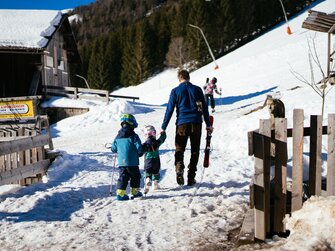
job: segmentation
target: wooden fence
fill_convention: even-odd
[[[46,117],[42,116],[36,118],[36,123],[32,124],[21,124],[10,123],[0,125],[0,185],[15,183],[19,183],[21,185],[28,185],[40,181],[42,177],[46,172],[50,163],[50,158],[55,157],[48,154],[47,150],[52,150],[53,148],[52,140],[50,134],[48,122]],[[49,149],[45,149],[45,145],[49,145]]]
[[[302,206],[304,196],[321,195],[322,187],[322,135],[328,135],[327,172],[326,182],[327,184],[324,194],[329,195],[335,195],[335,114],[328,114],[328,126],[322,126],[322,117],[318,115],[314,115],[310,116],[310,127],[304,127],[304,112],[300,109],[295,109],[293,113],[293,129],[287,129],[287,118],[279,118],[275,119],[275,129],[271,131],[271,121],[266,119],[260,121],[260,125],[259,130],[248,133],[249,145],[249,156],[254,155],[255,159],[255,173],[252,182],[250,192],[250,204],[254,209],[254,234],[255,239],[264,240],[270,235],[277,233],[285,233],[286,231],[283,221],[285,214],[289,214],[294,211],[299,210]],[[303,181],[303,159],[304,137],[309,137],[309,177],[308,181]],[[288,190],[287,163],[288,160],[287,139],[292,136],[292,184],[290,190]],[[271,166],[274,166],[274,177],[271,181],[270,172]],[[304,183],[308,188],[308,192],[303,189]]]
[[[126,96],[118,95],[111,95],[108,90],[89,89],[85,88],[69,87],[54,86],[44,85],[43,88],[43,93],[48,96],[59,96],[70,97],[76,99],[83,99],[100,100],[104,101],[109,104],[109,97],[116,98],[132,99],[134,103],[135,100],[139,100],[139,97]]]

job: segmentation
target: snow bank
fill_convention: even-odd
[[[302,209],[293,213],[291,218],[287,218],[287,227],[291,232],[286,244],[282,247],[289,250],[299,250],[301,246],[306,246],[313,250],[335,250],[335,196],[325,197],[318,197],[312,196],[309,200],[304,203]]]

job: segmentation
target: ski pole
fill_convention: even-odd
[[[116,159],[117,154],[113,154],[114,162],[113,160],[112,175],[111,182],[109,192],[110,197],[112,194],[113,188],[114,178]]]
[[[220,93],[220,107],[222,104],[222,96],[221,98],[222,92],[222,88],[219,89]]]

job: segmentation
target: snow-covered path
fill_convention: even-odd
[[[113,118],[108,118],[108,123],[103,122],[92,124],[89,129],[85,128],[85,121],[95,121],[91,112],[58,123],[52,130],[58,134],[54,139],[55,148],[63,151],[62,156],[57,158],[49,172],[47,183],[27,187],[18,192],[13,199],[11,194],[0,205],[2,225],[6,230],[6,234],[12,237],[7,240],[5,236],[0,246],[11,250],[17,248],[17,243],[22,243],[21,250],[68,250],[72,249],[87,250],[183,250],[210,245],[226,246],[229,231],[239,228],[247,208],[249,176],[237,181],[232,181],[229,174],[236,163],[222,162],[224,155],[226,160],[230,158],[226,149],[218,150],[220,139],[213,136],[213,148],[211,166],[205,169],[202,167],[203,151],[200,158],[197,175],[198,184],[193,187],[178,187],[175,180],[174,164],[174,126],[169,126],[167,141],[161,146],[162,175],[161,190],[149,192],[145,199],[137,199],[126,202],[117,202],[109,194],[113,173],[114,155],[103,146],[112,140],[119,127],[119,122]],[[157,108],[150,112],[136,114],[140,124],[155,124],[159,129],[159,119],[163,117],[165,108]],[[28,225],[30,233],[44,233],[32,240],[24,225]],[[142,110],[134,105],[124,102],[125,109]],[[118,176],[117,168],[114,174],[113,193]],[[59,234],[64,236],[61,242],[56,241]],[[185,155],[186,164],[189,157],[189,150]],[[218,111],[217,118],[223,116],[223,112]],[[113,107],[120,102],[115,101],[109,108]],[[95,118],[101,117],[100,113],[95,113]],[[219,137],[229,138],[227,134]],[[66,129],[59,131],[57,127]]]
[[[63,153],[55,160],[49,170],[46,182],[29,186],[16,191],[17,187],[9,186],[11,193],[0,193],[0,250],[42,251],[47,250],[91,250],[95,251],[116,250],[184,251],[210,250],[214,247],[232,249],[231,233],[236,233],[248,208],[249,194],[249,184],[254,171],[253,157],[248,156],[247,132],[258,128],[260,119],[269,117],[266,108],[249,113],[263,104],[267,95],[279,91],[285,104],[289,127],[291,127],[293,109],[298,108],[304,109],[306,127],[309,122],[309,115],[320,114],[321,100],[309,87],[302,84],[290,73],[290,68],[308,77],[310,73],[307,54],[306,36],[314,33],[301,29],[301,24],[306,16],[306,12],[290,21],[293,35],[287,36],[284,26],[280,26],[217,61],[220,66],[219,71],[214,71],[212,63],[191,73],[191,82],[201,86],[207,77],[217,77],[219,86],[223,91],[223,97],[217,97],[210,167],[204,170],[202,166],[203,151],[201,154],[196,178],[198,182],[194,187],[178,187],[175,179],[174,162],[174,120],[170,121],[167,131],[167,141],[160,147],[162,168],[161,190],[149,193],[146,198],[123,202],[115,201],[113,196],[109,196],[113,167],[113,154],[104,146],[113,140],[120,127],[119,117],[123,113],[133,113],[140,126],[135,130],[144,141],[142,130],[146,124],[153,124],[159,132],[170,90],[177,85],[176,70],[168,70],[137,86],[119,90],[114,94],[140,96],[141,103],[134,103],[121,100],[112,100],[109,105],[79,100],[58,99],[52,100],[46,105],[90,107],[89,113],[63,120],[52,126],[54,147]],[[330,216],[324,221],[308,221],[308,219],[325,219],[317,215],[328,209],[331,216],[334,198],[320,199],[323,205],[319,211],[318,198],[311,199],[308,216],[315,212],[314,217],[303,217],[308,214],[299,213],[305,229],[295,228],[294,219],[290,222],[295,236],[280,241],[278,245],[285,245],[286,250],[293,250],[296,246],[308,251],[318,243],[335,248],[335,239],[330,236],[334,232],[335,218]],[[325,62],[326,37],[320,34],[316,39],[321,62]],[[326,101],[326,114],[335,112],[335,107],[332,102],[335,98],[335,91],[331,88]],[[320,1],[316,9],[325,12],[334,11],[334,0]],[[185,154],[185,165],[189,162],[189,145]],[[324,234],[329,233],[328,239],[324,239],[316,230]],[[204,128],[201,149],[204,149],[205,130]],[[304,239],[306,230],[312,238]],[[139,166],[143,170],[143,157]],[[118,176],[115,171],[114,184]],[[324,142],[323,151],[327,148]],[[325,171],[326,162],[322,165]],[[316,72],[315,78],[320,78]]]

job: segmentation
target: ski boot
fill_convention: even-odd
[[[148,176],[145,180],[144,190],[144,194],[147,194],[148,193],[151,186],[152,186],[151,180]]]
[[[142,192],[139,191],[139,188],[131,188],[131,192],[130,199],[133,199],[138,198],[143,196]]]
[[[196,180],[194,179],[188,179],[187,185],[190,186],[194,186],[192,185],[196,184]]]
[[[158,181],[159,180],[154,180],[153,187],[154,190],[159,190],[160,188]]]
[[[129,200],[129,196],[126,194],[126,190],[117,189],[116,194],[117,192],[116,199],[116,200],[120,201],[124,201]]]
[[[176,178],[178,185],[182,186],[183,184],[184,186],[184,181],[183,172],[179,172],[179,174],[178,172]]]

